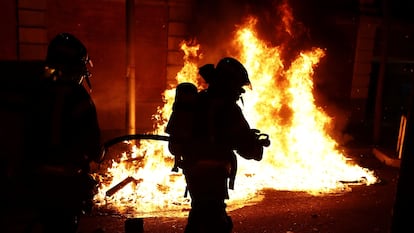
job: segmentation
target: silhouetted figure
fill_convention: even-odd
[[[90,89],[88,65],[92,65],[85,47],[76,37],[68,33],[60,33],[49,43],[45,65],[45,75],[30,90],[28,94],[25,125],[24,156],[21,161],[21,167],[16,169],[11,190],[15,190],[10,199],[15,198],[17,203],[15,211],[24,222],[21,228],[26,232],[61,233],[73,233],[77,231],[80,215],[92,210],[93,198],[97,189],[97,183],[90,175],[90,165],[91,161],[100,162],[104,156],[96,109],[88,91],[83,84],[85,80]],[[16,224],[10,228],[16,228]]]
[[[237,102],[245,91],[242,87],[251,84],[246,70],[242,64],[234,58],[227,57],[220,60],[216,67],[212,64],[207,64],[199,68],[199,73],[209,85],[207,89],[199,92],[192,83],[182,83],[177,86],[175,100],[172,113],[165,131],[170,135],[169,148],[170,152],[176,157],[175,171],[180,166],[185,176],[192,207],[189,214],[185,233],[198,233],[202,232],[227,233],[232,232],[233,224],[231,218],[227,215],[225,200],[229,198],[228,193],[228,188],[233,188],[237,165],[237,160],[235,151],[244,158],[261,161],[263,153],[263,146],[268,146],[270,142],[266,137],[262,138],[258,130],[251,129],[242,112]]]

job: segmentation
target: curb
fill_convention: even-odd
[[[396,158],[393,158],[389,156],[383,151],[382,151],[378,148],[373,148],[372,151],[373,153],[377,158],[378,159],[385,164],[389,166],[399,168],[401,163],[400,159]]]

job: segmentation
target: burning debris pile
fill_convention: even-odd
[[[260,191],[264,189],[270,189],[307,192],[313,195],[351,191],[349,183],[369,185],[377,182],[377,178],[373,172],[354,163],[340,150],[338,144],[329,134],[329,128],[333,119],[325,113],[323,109],[316,106],[313,94],[313,79],[314,69],[326,53],[321,47],[301,52],[286,66],[282,56],[283,46],[272,46],[258,38],[255,29],[257,18],[249,17],[244,25],[239,26],[233,38],[233,49],[239,53],[230,55],[239,59],[248,70],[253,89],[245,93],[242,107],[248,120],[253,128],[259,128],[270,135],[272,143],[265,151],[263,160],[259,162],[248,161],[239,158],[239,166],[234,191],[230,189],[229,209],[238,208],[261,200]],[[128,152],[121,152],[121,158],[112,161],[104,172],[95,174],[96,178],[100,180],[101,186],[95,199],[98,206],[131,216],[175,216],[186,215],[190,202],[189,198],[184,196],[186,186],[184,178],[181,173],[172,172],[173,158],[168,151],[166,142],[161,141],[141,140],[135,145],[130,143]],[[177,82],[192,82],[202,89],[202,80],[198,76],[198,66],[197,61],[203,54],[199,54],[200,44],[190,45],[184,42],[181,47],[185,55],[183,68],[177,75]],[[163,93],[165,102],[154,116],[155,128],[151,134],[162,135],[168,118],[171,112],[176,87],[173,85]],[[288,8],[283,8],[286,15],[289,15]]]

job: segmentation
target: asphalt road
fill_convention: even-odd
[[[254,205],[245,207],[229,212],[234,222],[234,228],[233,233],[352,233],[390,233],[391,220],[399,169],[385,164],[380,161],[373,155],[369,153],[362,156],[359,151],[355,151],[353,155],[355,160],[362,166],[374,171],[380,179],[379,183],[370,186],[362,185],[356,185],[352,187],[352,191],[338,194],[332,194],[321,196],[315,196],[302,192],[295,192],[272,190],[264,190],[265,199]],[[124,233],[126,217],[114,214],[110,215],[96,211],[89,216],[84,216],[81,220],[80,233]],[[144,233],[182,233],[186,222],[186,218],[143,218]]]

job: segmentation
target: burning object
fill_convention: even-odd
[[[272,46],[259,38],[255,31],[256,18],[247,18],[245,24],[239,27],[233,38],[233,46],[238,54],[234,55],[246,66],[255,92],[245,92],[246,100],[241,106],[252,128],[259,128],[268,134],[272,141],[261,162],[253,163],[238,158],[238,172],[234,190],[229,190],[230,199],[227,204],[229,210],[247,205],[261,200],[260,190],[271,189],[293,191],[304,191],[314,195],[348,192],[356,182],[370,185],[377,182],[377,178],[373,172],[356,164],[341,150],[337,142],[330,136],[329,131],[333,118],[327,115],[324,110],[316,105],[313,94],[313,78],[314,70],[325,54],[325,50],[318,48],[298,52],[296,57],[286,62],[283,57],[283,46]],[[124,153],[119,161],[113,161],[105,173],[112,178],[106,182],[101,182],[100,192],[96,196],[97,203],[103,203],[102,207],[110,208],[135,217],[156,216],[185,216],[190,202],[189,197],[184,197],[186,184],[181,172],[171,172],[174,159],[163,142],[141,140],[138,146],[132,145],[130,154]],[[201,88],[203,84],[197,76],[198,70],[199,46],[183,43],[184,65],[182,69],[177,75],[177,83],[190,82]],[[170,115],[176,86],[172,85],[163,94],[165,102],[154,116],[155,128],[153,134],[158,135],[164,132],[166,121]],[[135,177],[140,180],[139,187],[133,186],[133,179],[124,177]],[[138,154],[142,157],[139,164],[131,164]]]
[[[143,179],[136,179],[131,176],[129,176],[117,184],[113,187],[109,189],[106,193],[106,196],[109,197],[111,196],[124,187],[131,182],[135,182],[135,184],[137,184],[143,181]]]

